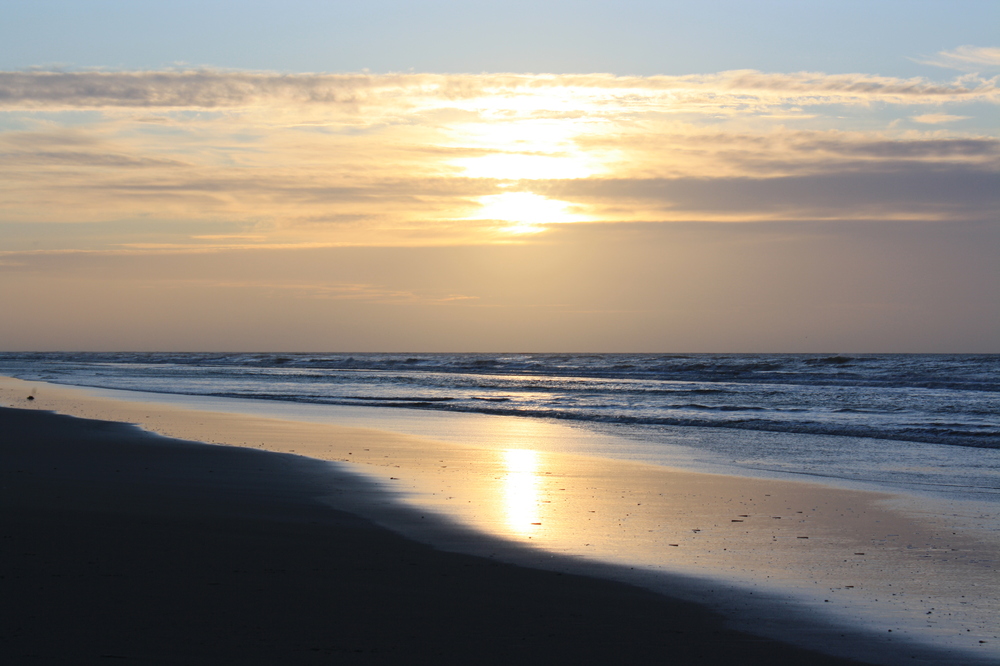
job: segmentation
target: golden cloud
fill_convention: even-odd
[[[947,82],[853,74],[730,72],[692,76],[346,74],[298,75],[202,70],[155,72],[0,72],[0,107],[8,112],[0,131],[0,234],[16,225],[62,223],[62,249],[99,246],[137,251],[217,251],[228,248],[517,243],[555,223],[861,219],[971,219],[994,214],[1000,147],[992,124],[948,111],[953,107],[991,109],[1000,99],[996,81],[969,75]],[[969,119],[965,133],[945,133],[939,126],[957,118]],[[927,132],[894,128],[894,118],[930,125]]]

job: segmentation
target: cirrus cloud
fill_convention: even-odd
[[[580,102],[609,103],[643,107],[653,103],[711,105],[766,103],[812,104],[885,102],[898,103],[998,100],[996,81],[965,78],[944,84],[920,78],[904,79],[864,74],[766,73],[753,70],[736,70],[707,75],[621,77],[604,74],[574,75],[490,74],[476,75],[392,74],[285,74],[198,70],[161,72],[0,72],[0,106],[8,108],[197,108],[208,109],[295,104],[329,106],[352,110],[375,106],[413,109],[428,106],[469,107],[462,103],[487,97],[502,108],[505,100],[524,106],[524,97],[537,99],[551,110],[580,108]],[[998,49],[979,49],[976,57],[985,58]]]
[[[973,72],[989,71],[1000,69],[1000,47],[980,47],[969,45],[964,45],[950,51],[941,51],[933,57],[922,59],[916,59],[917,62],[934,66]]]
[[[940,124],[958,121],[968,119],[970,116],[966,116],[938,113],[932,113],[928,114],[923,114],[911,117],[912,120],[919,123],[928,124]]]

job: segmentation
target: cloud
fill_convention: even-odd
[[[233,282],[197,281],[199,285],[208,288],[217,288],[250,290],[297,298],[358,301],[363,303],[437,305],[465,301],[475,301],[478,297],[451,293],[441,294],[420,294],[410,290],[393,289],[380,285],[357,283],[290,283],[258,280]]]
[[[1000,68],[1000,47],[980,47],[965,45],[950,51],[940,51],[936,56],[922,59],[914,59],[918,62],[934,66],[972,72],[990,71]]]
[[[959,166],[975,165],[984,169],[1000,169],[1000,140],[990,137],[944,137],[932,138],[917,134],[894,136],[881,133],[857,131],[811,131],[774,128],[767,132],[725,131],[710,127],[658,133],[639,131],[582,138],[586,149],[615,151],[623,159],[602,175],[644,179],[653,178],[730,178],[734,177],[767,178],[843,172],[878,172],[903,167],[903,162],[923,162]]]
[[[202,70],[181,72],[0,72],[0,103],[38,106],[93,107],[185,107],[208,108],[252,105],[272,100],[345,104],[356,103],[364,93],[373,90],[373,77],[365,75],[333,76],[291,76]],[[382,85],[392,85],[395,77],[386,77]]]
[[[552,210],[572,211],[576,222],[850,219],[908,219],[961,220],[996,212],[989,196],[1000,168],[1000,142],[990,116],[1000,98],[996,81],[966,75],[948,83],[857,74],[730,72],[692,76],[617,77],[605,74],[559,75],[499,74],[298,75],[212,70],[152,72],[0,72],[0,107],[6,109],[0,144],[0,240],[28,249],[115,249],[149,253],[212,252],[251,247],[390,246],[545,242],[513,232],[546,228]],[[511,191],[537,195],[509,200],[529,203],[495,220],[488,203]],[[945,127],[957,118],[966,118],[959,132]]]
[[[1000,217],[1000,172],[951,167],[943,168],[933,164],[903,163],[882,170],[852,171],[778,178],[738,178],[612,179],[553,182],[548,191],[554,196],[588,202],[606,219],[613,216],[613,210],[630,210],[633,219],[690,221],[703,220],[719,221],[893,219],[934,220],[990,219]]]
[[[919,78],[904,79],[863,74],[767,73],[751,70],[739,70],[707,75],[624,77],[600,74],[574,75],[483,74],[478,75],[390,74],[284,74],[208,70],[164,72],[0,72],[0,108],[97,108],[222,109],[264,106],[301,105],[339,109],[353,113],[373,108],[405,110],[436,108],[473,109],[487,97],[490,104],[502,106],[505,101],[550,112],[577,113],[581,108],[615,102],[633,107],[668,104],[698,108],[793,103],[801,104],[862,103],[878,100],[893,103],[921,103],[946,100],[997,100],[996,81],[967,79],[942,84]],[[997,49],[976,49],[970,58],[989,59]]]
[[[488,198],[508,192],[528,192],[562,202],[586,218],[597,220],[725,220],[871,218],[967,219],[989,209],[995,179],[978,189],[972,185],[1000,171],[1000,140],[989,138],[894,138],[862,132],[772,130],[764,134],[694,129],[684,133],[650,133],[646,131],[580,141],[583,154],[615,150],[614,162],[590,177],[567,179],[543,178],[512,181],[464,177],[440,168],[452,155],[425,150],[422,144],[413,145],[414,161],[382,159],[394,135],[374,134],[346,149],[336,135],[293,145],[280,141],[258,144],[249,157],[219,159],[216,139],[183,155],[170,155],[175,136],[143,145],[94,142],[90,151],[53,151],[48,141],[34,155],[26,149],[1,165],[3,222],[124,221],[115,231],[98,232],[108,245],[150,251],[205,251],[249,246],[290,247],[368,244],[441,244],[513,241],[503,222],[480,219]],[[80,225],[60,231],[61,238],[82,240],[90,226]],[[203,231],[175,219],[206,225]]]
[[[958,158],[987,157],[1000,158],[1000,140],[989,138],[905,139],[890,140],[878,137],[862,136],[843,133],[801,133],[795,136],[802,151],[820,150],[847,156],[868,156],[886,159],[917,158],[942,159],[952,157]]]
[[[12,167],[41,166],[85,166],[115,168],[133,168],[172,167],[183,166],[184,163],[176,160],[114,154],[98,153],[83,151],[21,151],[0,153],[0,159]]]
[[[929,114],[923,114],[911,117],[912,120],[919,123],[928,124],[940,124],[969,119],[969,116],[963,116],[938,113],[936,114],[933,113]]]

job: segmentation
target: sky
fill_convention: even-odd
[[[992,1],[672,2],[60,2],[0,0],[0,350],[646,352],[1000,352],[1000,4]]]

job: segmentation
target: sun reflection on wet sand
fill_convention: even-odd
[[[541,524],[539,512],[539,480],[537,475],[538,463],[537,452],[523,449],[508,449],[502,452],[506,471],[503,486],[504,513],[508,527],[517,534],[525,535],[537,530]]]

